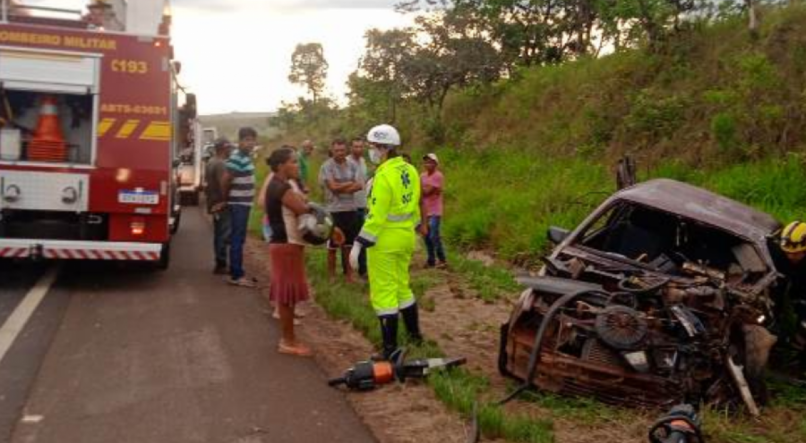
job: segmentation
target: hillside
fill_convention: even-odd
[[[753,38],[748,32],[743,18],[738,17],[679,36],[658,54],[639,50],[525,71],[514,81],[504,81],[487,90],[463,92],[452,96],[444,116],[448,145],[458,147],[511,147],[550,154],[605,160],[612,160],[625,153],[635,155],[642,164],[655,164],[658,160],[674,157],[694,166],[709,166],[757,159],[803,149],[806,125],[803,95],[806,84],[806,9],[799,6],[767,11],[758,37]]]

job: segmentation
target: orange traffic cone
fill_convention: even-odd
[[[58,102],[55,96],[45,96],[42,100],[39,121],[33,137],[29,143],[27,149],[28,159],[34,161],[65,162],[67,159],[67,145],[64,139],[60,120],[58,116]]]

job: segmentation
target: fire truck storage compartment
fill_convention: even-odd
[[[0,128],[6,136],[0,138],[0,143],[7,144],[0,147],[0,162],[28,162],[48,164],[92,165],[95,159],[98,107],[99,77],[99,57],[49,51],[26,51],[0,48]]]

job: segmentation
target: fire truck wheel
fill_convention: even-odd
[[[170,242],[162,243],[162,249],[159,260],[155,264],[155,268],[162,271],[168,269],[170,264]]]
[[[174,216],[174,220],[172,224],[170,226],[170,233],[171,235],[175,235],[178,231],[180,226],[182,213],[181,211],[177,211],[177,212]]]

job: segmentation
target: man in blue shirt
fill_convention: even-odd
[[[252,155],[257,139],[257,133],[253,128],[245,127],[240,129],[238,134],[239,144],[226,162],[227,170],[224,182],[224,192],[227,197],[227,204],[230,215],[231,233],[230,258],[230,277],[228,282],[234,285],[248,287],[255,287],[254,281],[246,278],[243,266],[243,251],[248,229],[249,218],[255,195],[255,168],[252,159]]]

